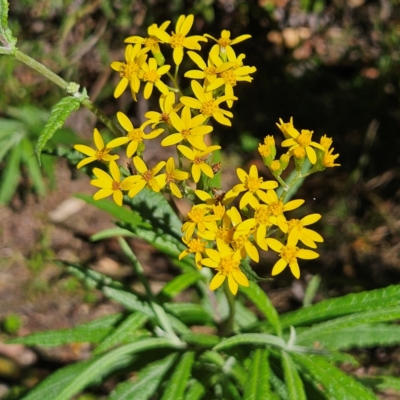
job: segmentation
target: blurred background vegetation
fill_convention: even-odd
[[[281,117],[285,122],[293,115],[296,127],[313,130],[316,139],[325,134],[334,139],[335,152],[340,153],[341,167],[326,171],[309,178],[297,196],[306,199],[310,212],[319,212],[324,216],[319,228],[326,240],[321,250],[321,258],[302,271],[305,278],[318,273],[322,276],[322,296],[331,296],[398,283],[400,276],[400,189],[400,0],[195,0],[191,1],[133,0],[21,0],[10,3],[10,26],[21,50],[44,64],[67,80],[76,82],[87,88],[91,99],[111,118],[120,110],[141,120],[146,105],[143,100],[133,105],[127,93],[117,100],[111,96],[119,77],[109,67],[111,61],[123,59],[124,38],[134,35],[146,35],[146,29],[152,22],[161,23],[167,19],[175,22],[179,15],[193,13],[196,17],[192,32],[199,34],[208,33],[218,38],[222,29],[230,30],[233,38],[245,33],[251,34],[252,38],[235,46],[236,53],[246,53],[245,64],[257,67],[252,84],[244,83],[237,88],[238,99],[233,108],[233,128],[216,127],[215,132],[224,148],[227,166],[235,167],[258,161],[257,142],[268,134],[273,134],[278,142],[282,139],[275,124]],[[23,198],[32,192],[39,198],[57,184],[54,178],[55,159],[45,155],[42,173],[35,163],[33,148],[51,108],[63,95],[60,89],[11,57],[0,56],[0,75],[3,81],[0,96],[0,202],[13,205],[16,197]],[[53,139],[52,146],[71,146],[79,136],[83,140],[91,138],[95,120],[86,113],[78,112],[70,120],[68,126]],[[268,291],[292,285],[290,274],[284,273],[267,286]],[[267,277],[269,272],[259,267],[257,273]],[[396,366],[400,371],[399,355]]]

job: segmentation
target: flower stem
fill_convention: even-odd
[[[227,298],[229,309],[229,314],[227,320],[225,320],[221,328],[221,335],[224,336],[230,336],[233,332],[234,328],[235,308],[235,297],[230,290],[229,287],[227,279],[226,279],[224,283],[224,291]]]

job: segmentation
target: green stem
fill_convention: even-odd
[[[234,328],[235,310],[235,297],[230,290],[228,283],[228,282],[227,278],[224,283],[224,291],[227,298],[229,309],[229,314],[227,320],[224,321],[221,331],[222,336],[230,336],[233,332]]]

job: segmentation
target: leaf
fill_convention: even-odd
[[[129,400],[133,399],[138,400],[147,400],[152,397],[159,386],[168,370],[177,358],[177,354],[170,354],[170,355],[161,360],[151,363],[140,371],[137,373],[137,378],[134,382],[128,381],[119,384],[111,394],[108,400]]]
[[[202,347],[207,348],[211,348],[218,344],[220,342],[220,338],[219,337],[215,335],[196,333],[188,333],[181,336],[182,340],[188,344],[192,346]]]
[[[27,336],[9,340],[8,344],[23,344],[32,346],[37,345],[49,347],[58,346],[69,343],[85,342],[94,343],[98,343],[107,335],[112,331],[116,322],[121,319],[121,314],[114,314],[92,321],[88,323],[79,325],[74,328],[70,329],[50,330],[32,334]]]
[[[268,351],[265,349],[257,349],[253,352],[253,356],[249,368],[248,379],[246,384],[244,390],[243,400],[261,400],[270,399],[272,395],[270,385],[269,386],[270,369],[268,361]]]
[[[60,391],[52,400],[69,400],[78,393],[94,381],[99,376],[104,376],[109,373],[112,369],[115,369],[115,364],[125,357],[151,349],[166,348],[177,348],[178,345],[169,340],[160,338],[147,338],[120,347],[107,353],[96,359],[96,361],[89,365],[80,375],[75,377],[73,380],[63,387]]]
[[[317,342],[319,347],[326,348],[333,350],[345,350],[357,347],[362,348],[378,346],[392,346],[400,344],[400,325],[376,324],[366,324],[364,325],[357,325],[352,327],[348,327],[338,330],[328,331],[324,333],[319,333],[317,337],[310,337],[303,340],[300,340],[302,345],[311,346]]]
[[[400,378],[391,376],[362,376],[356,378],[366,386],[372,387],[376,391],[383,391],[390,390],[394,391],[400,395]]]
[[[166,300],[174,297],[190,286],[197,282],[199,280],[203,278],[199,271],[193,270],[175,277],[173,280],[167,283],[159,294],[158,297]]]
[[[248,328],[250,329],[254,324],[258,322],[258,319],[256,315],[239,301],[235,301],[235,323],[239,326],[240,330],[244,330]]]
[[[313,355],[305,355],[292,353],[292,357],[296,364],[300,366],[303,371],[307,374],[306,376],[317,390],[321,392],[328,398],[335,399],[358,400],[376,400],[377,398],[368,389],[358,382],[352,377],[343,372],[319,356]]]
[[[13,148],[11,152],[1,177],[0,196],[0,204],[7,204],[12,198],[19,182],[20,172],[19,166],[22,155],[22,150],[21,146],[16,146],[18,147]]]
[[[14,49],[16,44],[17,40],[12,34],[11,30],[8,27],[8,14],[9,6],[8,1],[4,0],[0,0],[0,41],[5,48],[12,50]]]
[[[219,344],[214,347],[213,351],[219,351],[224,350],[228,348],[240,345],[258,345],[256,346],[265,345],[263,346],[270,345],[280,348],[284,348],[286,345],[283,339],[273,335],[258,333],[248,333],[244,334],[239,334],[229,338],[222,340]]]
[[[384,288],[355,294],[351,294],[338,298],[326,300],[319,303],[293,312],[287,313],[281,316],[281,321],[282,327],[305,325],[319,321],[367,310],[375,310],[400,305],[400,285],[394,285]]]
[[[131,314],[114,329],[110,334],[105,337],[97,347],[93,353],[94,354],[98,354],[107,350],[115,345],[124,343],[124,342],[129,340],[132,335],[148,321],[148,316],[145,315],[139,312],[136,312]]]
[[[193,379],[189,382],[189,386],[185,399],[196,400],[200,400],[204,398],[204,395],[206,391],[205,387],[198,381]]]
[[[381,322],[393,320],[400,318],[400,307],[391,307],[393,308],[383,309],[361,312],[343,317],[338,318],[317,324],[312,327],[302,331],[302,332],[297,335],[297,344],[301,344],[305,342],[318,341],[320,335],[326,333],[335,331],[338,333],[341,329],[348,328],[374,322]]]
[[[178,364],[174,371],[170,380],[166,384],[166,389],[161,399],[162,400],[183,400],[186,387],[191,374],[191,371],[194,360],[195,352],[187,352],[182,355]]]
[[[117,236],[128,237],[137,237],[133,233],[126,229],[121,229],[123,228],[115,227],[117,228],[112,228],[103,230],[97,233],[92,235],[89,239],[94,242],[97,241],[115,237]]]
[[[213,323],[213,316],[211,315],[200,305],[192,303],[165,303],[164,306],[166,310],[175,316],[185,324],[188,325],[205,325]]]
[[[290,355],[284,351],[281,352],[282,358],[282,363],[284,372],[284,376],[287,389],[288,393],[288,400],[307,400],[305,395],[303,383],[297,371],[296,366],[292,359]]]
[[[104,199],[95,201],[92,196],[81,195],[75,195],[75,197],[83,200],[87,203],[93,205],[99,209],[107,212],[117,219],[130,225],[134,226],[140,225],[143,221],[141,217],[138,213],[133,213],[125,208],[118,206],[115,202],[108,200]]]
[[[318,275],[314,275],[309,282],[305,291],[303,302],[303,307],[307,307],[310,306],[318,291],[320,285],[321,279],[322,278]]]
[[[240,291],[244,293],[249,300],[253,302],[258,309],[262,312],[274,329],[276,334],[281,335],[282,331],[280,320],[277,312],[272,303],[264,291],[260,288],[258,284],[254,282],[250,282],[250,286],[248,287],[240,286]]]
[[[79,109],[81,102],[81,98],[71,96],[67,96],[62,99],[52,108],[50,116],[38,140],[36,147],[36,154],[40,166],[40,158],[41,152],[47,142],[54,134],[58,130],[63,126],[66,120],[70,115],[73,112]]]

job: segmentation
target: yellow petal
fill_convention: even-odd
[[[236,295],[238,290],[238,284],[234,278],[233,277],[231,273],[229,276],[228,274],[228,282],[229,288],[233,295]]]
[[[129,119],[124,113],[120,112],[117,113],[117,118],[121,126],[128,132],[133,130],[134,129],[133,125]]]
[[[287,263],[284,259],[280,258],[275,264],[272,270],[271,275],[274,276],[280,273],[286,268],[287,264]]]
[[[217,273],[214,277],[210,283],[210,290],[215,290],[222,285],[225,280],[226,276],[219,273]],[[203,266],[204,264],[204,259],[203,261]]]

